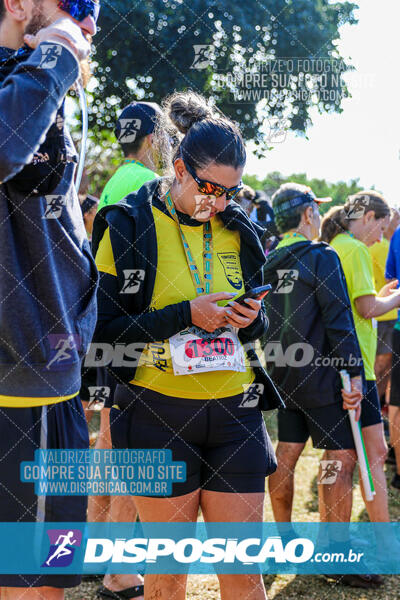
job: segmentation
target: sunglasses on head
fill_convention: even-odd
[[[75,19],[80,22],[84,20],[87,16],[92,16],[95,22],[97,22],[99,15],[100,10],[100,6],[99,2],[92,0],[59,0],[58,7],[62,10],[66,12]]]
[[[232,188],[227,188],[219,184],[200,179],[196,174],[194,170],[185,162],[186,169],[196,182],[198,186],[198,190],[201,194],[210,195],[214,196],[218,198],[225,194],[227,201],[232,201],[243,187],[242,183]]]

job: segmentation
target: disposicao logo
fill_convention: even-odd
[[[82,532],[79,530],[68,530],[55,529],[47,531],[50,543],[48,555],[42,566],[43,567],[67,567],[71,565],[75,554],[75,549],[81,545],[82,537]]]

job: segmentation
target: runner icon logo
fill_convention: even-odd
[[[349,207],[345,209],[347,219],[357,219],[362,218],[364,214],[367,206],[368,206],[369,202],[368,196],[360,196],[356,195],[349,198]]]
[[[51,334],[48,336],[48,340],[50,347],[50,359],[46,366],[46,370],[61,370],[68,369],[76,360],[76,355],[80,347],[80,338],[78,335],[70,334]]]
[[[140,130],[142,121],[139,119],[120,119],[121,128],[121,132],[119,136],[119,142],[125,144],[132,143],[136,140],[137,134]]]
[[[268,128],[267,139],[269,143],[281,143],[285,142],[289,128],[289,123],[288,119],[280,119],[276,117],[267,119]]]
[[[140,269],[133,270],[129,269],[126,269],[122,272],[124,273],[125,281],[121,293],[128,294],[135,294],[139,291],[141,283],[144,279],[145,275],[145,271]]]
[[[320,460],[321,468],[321,474],[318,483],[323,484],[329,485],[335,483],[338,475],[341,470],[342,466],[342,462],[339,460]]]
[[[62,52],[62,46],[57,44],[46,44],[42,43],[39,47],[40,47],[42,53],[42,57],[38,68],[47,69],[53,69],[57,65],[58,59]]]
[[[211,212],[214,208],[216,203],[216,197],[211,195],[195,195],[195,208],[194,212],[192,216],[193,219],[207,219],[211,217]]]
[[[54,568],[67,567],[71,565],[75,554],[75,549],[81,545],[82,537],[82,532],[79,530],[66,530],[54,529],[47,531],[50,543],[50,547],[47,557],[42,566],[43,567],[52,567]]]
[[[211,61],[211,57],[210,57],[213,47],[212,45],[194,45],[193,48],[195,55],[193,62],[190,68],[198,70],[204,70],[210,65]]]
[[[46,195],[45,198],[47,205],[45,212],[42,218],[45,219],[56,219],[60,218],[63,209],[66,204],[66,197],[61,195]]]
[[[88,387],[90,398],[88,404],[88,410],[93,410],[100,411],[105,405],[106,400],[109,398],[111,391],[110,387],[106,386],[94,386]]]
[[[239,406],[239,407],[244,408],[254,408],[258,406],[261,397],[264,391],[264,384],[251,384],[248,388],[243,394],[243,398]]]
[[[294,269],[287,269],[285,270],[277,270],[278,277],[279,279],[274,293],[288,294],[293,290],[294,284],[296,280],[297,280],[299,276],[299,272]]]

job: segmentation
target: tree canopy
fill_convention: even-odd
[[[287,175],[287,176],[275,171],[267,175],[264,179],[260,180],[254,175],[246,175],[243,179],[246,184],[257,190],[263,190],[271,197],[276,190],[284,183],[291,182],[307,185],[313,190],[317,197],[332,197],[332,203],[321,204],[319,213],[324,214],[332,206],[344,204],[349,196],[361,190],[358,179],[354,179],[348,182],[341,181],[334,183],[327,182],[325,179],[309,178],[304,173]]]
[[[250,0],[244,2],[228,2],[224,0],[143,0],[131,3],[124,0],[114,0],[103,4],[99,21],[100,30],[95,39],[96,52],[94,56],[98,84],[94,91],[91,106],[91,128],[96,131],[113,127],[118,109],[135,99],[160,101],[175,89],[193,89],[210,97],[224,113],[239,122],[246,140],[254,140],[262,146],[265,140],[265,117],[279,118],[284,127],[304,132],[310,121],[310,108],[317,107],[320,112],[341,111],[341,100],[347,93],[340,76],[351,67],[341,57],[337,48],[340,27],[346,23],[355,24],[354,3],[323,0]]]

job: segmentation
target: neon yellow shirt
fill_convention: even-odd
[[[275,249],[280,249],[280,248],[289,246],[299,242],[305,242],[309,241],[306,237],[302,235],[296,234],[295,236],[291,235],[292,236],[285,236],[278,244]]]
[[[105,206],[115,204],[133,192],[139,190],[143,184],[156,178],[157,174],[147,168],[141,163],[137,161],[128,161],[118,169],[106,184],[100,199],[99,206],[99,210]]]
[[[247,368],[245,372],[229,371],[212,371],[204,373],[174,376],[170,354],[169,341],[160,339],[160,342],[149,343],[142,355],[133,383],[172,397],[199,399],[220,398],[241,394],[254,379],[254,373],[246,361]],[[153,206],[152,208],[156,229],[158,252],[157,272],[151,305],[151,309],[158,310],[168,305],[195,298],[196,296],[177,225],[171,218]],[[240,294],[245,292],[240,262],[240,237],[238,232],[227,230],[217,216],[212,219],[213,243],[214,247],[213,260],[214,277],[213,292],[225,291]],[[201,275],[203,277],[203,226],[196,227],[181,225]],[[98,269],[111,275],[116,275],[108,229],[100,243],[96,258]],[[166,360],[161,370],[157,365],[159,355]]]
[[[19,408],[26,408],[35,407],[54,404],[66,401],[75,397],[79,394],[79,391],[67,396],[53,397],[18,397],[12,396],[0,395],[0,407]]]
[[[331,245],[338,253],[342,266],[344,272],[352,308],[356,331],[363,359],[366,378],[368,380],[375,380],[374,365],[376,353],[377,341],[377,332],[372,319],[365,319],[358,312],[355,305],[355,300],[360,297],[368,295],[376,295],[373,272],[372,259],[370,254],[366,245],[348,234],[339,234],[332,240]]]
[[[385,276],[385,269],[390,243],[387,239],[383,237],[381,242],[376,243],[368,249],[372,258],[374,278],[377,291],[379,292],[383,286],[387,283]],[[397,320],[398,313],[397,309],[394,309],[376,319],[379,321]]]

